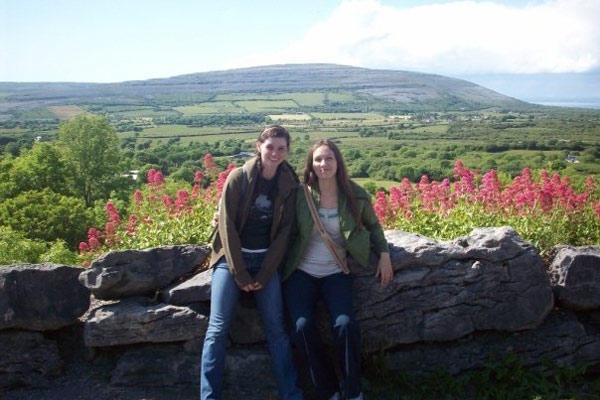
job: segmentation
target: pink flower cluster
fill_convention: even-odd
[[[194,201],[199,200],[206,204],[216,204],[220,196],[229,173],[236,167],[231,162],[225,170],[217,174],[218,168],[211,154],[206,154],[204,161],[205,171],[196,171],[194,175],[194,184],[190,193],[187,188],[178,190],[176,199],[166,193],[167,187],[162,172],[150,169],[147,174],[147,196],[143,190],[137,189],[132,196],[132,203],[134,212],[129,215],[126,226],[121,224],[121,218],[115,205],[110,201],[105,204],[107,219],[103,231],[91,227],[88,232],[88,240],[80,243],[79,248],[80,253],[98,251],[103,245],[109,247],[122,241],[120,235],[135,235],[139,224],[151,224],[161,218],[176,218],[185,213],[192,212]]]
[[[84,252],[93,251],[101,246],[100,239],[101,235],[102,237],[102,232],[93,227],[88,229],[88,233],[87,234],[88,238],[88,242],[80,242],[79,247],[79,252]]]
[[[217,190],[220,196],[224,187],[226,180],[228,176],[235,167],[234,163],[229,163],[225,171],[219,173],[218,178],[216,184]]]
[[[387,197],[382,191],[376,194],[374,209],[381,223],[387,224],[402,216],[406,218],[411,218],[416,207],[427,212],[445,214],[461,201],[483,205],[488,212],[497,213],[535,215],[539,213],[548,214],[559,208],[569,213],[583,211],[590,202],[590,194],[598,188],[592,176],[587,177],[584,192],[577,194],[571,185],[569,177],[561,178],[557,173],[550,177],[547,171],[541,171],[539,179],[534,179],[530,168],[524,168],[520,176],[515,177],[512,183],[503,186],[495,170],[488,171],[481,177],[479,171],[466,169],[461,160],[455,162],[453,186],[447,178],[440,183],[430,180],[424,175],[418,183],[413,184],[404,178],[399,186],[391,187]],[[594,203],[592,207],[600,219],[600,203]]]
[[[154,169],[149,169],[147,173],[147,181],[148,185],[153,186],[159,186],[164,184],[164,177],[162,173],[163,172],[157,171]]]
[[[213,156],[209,153],[207,153],[204,157],[203,162],[205,170],[209,175],[214,175],[218,169],[217,165],[214,161]]]

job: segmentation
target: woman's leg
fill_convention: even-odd
[[[276,272],[262,289],[254,292],[258,308],[260,312],[264,328],[268,346],[274,367],[276,380],[280,397],[284,400],[302,400],[302,393],[297,385],[297,374],[293,360],[289,337],[285,329],[283,315],[283,303],[281,289],[281,285],[278,274]]]
[[[338,389],[337,379],[334,372],[325,356],[325,350],[319,335],[314,318],[314,312],[319,292],[319,279],[312,277],[302,271],[295,271],[283,284],[283,292],[286,305],[292,324],[292,336],[296,345],[308,366],[311,380],[314,386],[316,398],[320,400],[328,400]]]
[[[211,307],[209,323],[204,342],[201,366],[201,400],[220,399],[221,395],[222,374],[224,366],[226,348],[229,329],[239,295],[239,290],[230,271],[226,262],[222,260],[216,265],[212,275],[211,290]]]
[[[352,278],[348,275],[340,273],[322,278],[322,294],[327,306],[333,330],[336,355],[343,374],[343,385],[344,399],[352,399],[357,398],[361,395],[360,370],[360,358],[361,354],[360,335],[357,323],[355,319],[352,298]]]

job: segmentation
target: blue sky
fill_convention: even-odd
[[[257,0],[253,1],[153,0],[77,0],[0,0],[0,81],[69,81],[106,82],[174,76],[182,74],[247,66],[307,62],[331,62],[365,67],[410,70],[449,75],[500,73],[585,72],[600,68],[600,0],[519,0],[461,1],[364,0],[346,1],[318,0],[293,1]]]

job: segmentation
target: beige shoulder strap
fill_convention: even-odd
[[[343,252],[346,250],[333,241],[325,229],[320,219],[315,205],[311,194],[307,184],[302,184],[307,203],[309,207],[311,214],[318,232],[334,257],[336,261],[345,273],[349,273],[349,269],[347,266],[345,257],[338,253]]]

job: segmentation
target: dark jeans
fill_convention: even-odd
[[[352,299],[352,278],[348,275],[339,273],[321,278],[317,278],[297,269],[283,284],[284,299],[292,322],[293,340],[307,363],[317,399],[328,399],[336,392],[340,390],[332,363],[326,359],[323,344],[317,329],[315,318],[315,306],[319,297],[323,298],[328,311],[333,332],[335,349],[337,361],[343,375],[342,388],[343,398],[355,398],[361,393],[360,376],[360,336],[358,326],[355,320]]]

